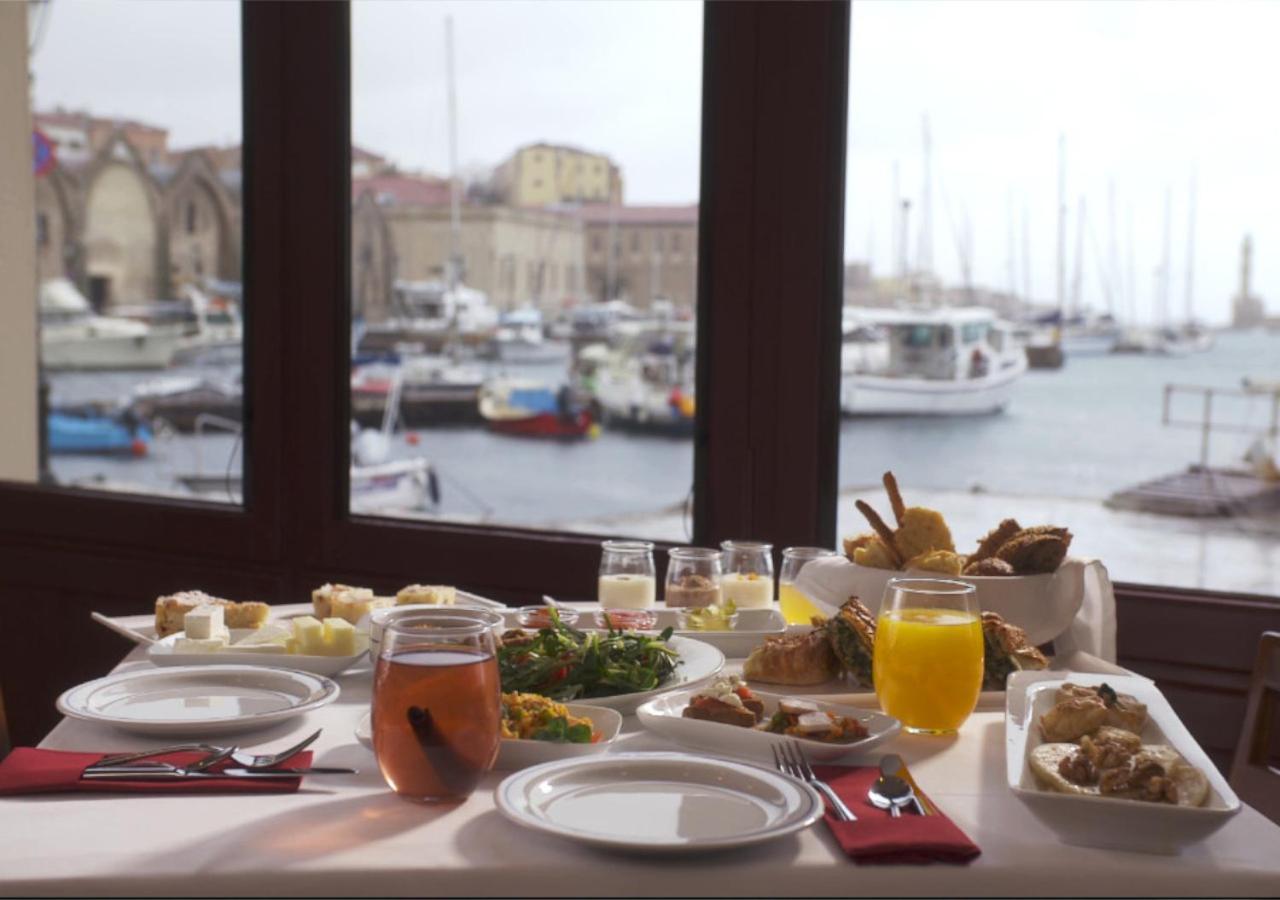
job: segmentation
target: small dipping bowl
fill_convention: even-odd
[[[730,631],[735,630],[740,614],[736,611],[728,615],[720,615],[712,617],[698,614],[704,612],[706,608],[680,608],[676,610],[677,620],[677,629],[681,631]]]
[[[572,626],[578,621],[580,614],[578,610],[563,606],[551,607],[544,605],[529,605],[518,608],[516,612],[518,622],[522,627],[534,629],[551,628],[552,621],[551,610],[555,609],[561,623],[567,626]]]
[[[658,617],[656,611],[649,609],[637,609],[610,608],[597,610],[594,615],[595,624],[598,628],[605,629],[638,631],[651,630],[656,626]]]

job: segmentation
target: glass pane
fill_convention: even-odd
[[[27,201],[3,206],[0,216],[35,222],[32,254],[19,254],[22,277],[6,277],[4,283],[34,286],[4,306],[10,316],[37,316],[39,364],[0,385],[0,391],[42,399],[43,417],[34,401],[4,440],[15,449],[40,447],[30,466],[6,469],[4,477],[70,486],[240,503],[241,489],[241,134],[240,7],[235,3],[172,2],[162,4],[116,1],[92,4],[12,3],[5,13],[23,33],[29,80],[2,101],[5,133],[30,131],[34,151],[22,176],[35,182]]]
[[[353,5],[352,290],[354,329],[352,511],[685,540],[691,524],[686,505],[691,492],[701,73],[701,5],[690,3],[522,3],[366,2]]]
[[[1280,8],[1271,5],[924,2],[854,5],[851,49],[842,436],[838,522],[844,537],[870,530],[853,503],[863,497],[892,521],[880,474],[893,469],[907,501],[942,511],[961,554],[1004,519],[1070,528],[1070,553],[1103,559],[1115,581],[1280,594],[1280,483],[1275,479],[1280,271],[1264,263],[1280,240],[1270,198],[1277,187],[1276,138],[1256,124],[1280,69],[1266,42],[1280,24]],[[1232,35],[1231,42],[1205,43],[1207,31]]]

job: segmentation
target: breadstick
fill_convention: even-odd
[[[894,541],[894,533],[871,506],[859,498],[855,504],[857,509],[861,512],[878,535],[895,563],[896,567],[901,568],[903,562],[903,558]]]
[[[905,505],[897,484],[896,479],[891,471],[886,471],[883,476],[883,484],[888,495],[897,525],[902,526],[905,513]]]

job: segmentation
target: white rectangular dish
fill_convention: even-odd
[[[1041,820],[1069,844],[1154,853],[1172,854],[1211,835],[1240,810],[1240,801],[1219,771],[1188,731],[1153,682],[1140,676],[1068,672],[1017,672],[1010,677],[1007,690],[1006,735],[1007,776],[1010,789]],[[1210,791],[1204,807],[1189,807],[1119,798],[1056,793],[1040,786],[1028,763],[1028,753],[1043,742],[1038,725],[1038,718],[1054,706],[1054,694],[1065,681],[1088,686],[1109,685],[1119,693],[1129,694],[1147,706],[1149,718],[1141,736],[1144,743],[1167,743],[1189,763],[1200,769],[1209,780]]]
[[[833,743],[772,733],[758,729],[683,717],[683,712],[695,694],[695,690],[675,691],[659,695],[638,708],[637,717],[647,730],[687,746],[762,763],[773,764],[772,748],[794,742],[803,748],[806,756],[814,762],[827,762],[851,755],[865,753],[897,736],[901,726],[897,719],[882,713],[821,701],[798,690],[795,694],[785,695],[753,691],[764,705],[765,721],[776,711],[778,702],[785,697],[804,697],[816,704],[819,710],[856,719],[868,729],[867,737],[851,743]]]
[[[653,609],[657,616],[656,632],[672,626],[676,636],[691,638],[716,647],[728,658],[746,657],[754,648],[764,643],[766,638],[783,635],[787,629],[785,618],[778,608],[747,608],[738,610],[739,617],[735,628],[730,631],[706,630],[679,630],[677,610],[660,606]],[[574,627],[581,630],[595,630],[594,615],[599,606],[593,604],[588,608],[575,607],[581,615]],[[509,628],[521,628],[517,617],[517,609],[501,610]]]
[[[159,640],[148,647],[148,660],[158,666],[191,666],[234,665],[291,669],[331,677],[343,672],[367,656],[367,641],[362,645],[359,653],[349,656],[327,656],[254,652],[237,652],[233,647],[226,650],[210,652],[178,652],[175,648],[176,641],[185,636],[182,631]],[[231,643],[253,632],[253,629],[231,629]]]

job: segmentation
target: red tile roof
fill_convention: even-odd
[[[629,205],[611,207],[607,204],[591,204],[580,207],[576,213],[585,224],[607,224],[612,220],[621,225],[697,224],[699,208],[697,204],[681,205],[651,205],[647,206]]]
[[[402,175],[384,175],[365,178],[352,179],[352,197],[353,201],[366,191],[372,193],[376,201],[383,204],[401,206],[438,206],[450,204],[450,186],[448,180],[440,178]]]

